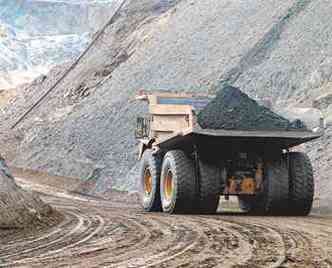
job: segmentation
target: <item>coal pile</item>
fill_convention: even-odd
[[[216,98],[211,101],[198,115],[198,123],[202,128],[215,129],[238,130],[304,130],[305,128],[304,124],[298,120],[296,122],[292,122],[273,112],[267,108],[258,104],[257,102],[244,93],[238,88],[230,86],[224,86],[217,94]]]

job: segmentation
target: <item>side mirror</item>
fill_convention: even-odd
[[[136,125],[135,136],[136,139],[140,139],[149,137],[150,129],[151,118],[143,117],[137,117],[137,121]]]

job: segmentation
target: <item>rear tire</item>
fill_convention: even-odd
[[[266,165],[265,174],[264,190],[263,201],[263,208],[264,214],[271,215],[285,215],[287,211],[289,191],[289,177],[287,165],[285,159],[280,160],[271,162]]]
[[[195,184],[195,171],[194,164],[192,160],[186,156],[184,152],[180,150],[174,150],[166,153],[163,161],[161,175],[161,182],[160,191],[162,207],[164,212],[169,213],[189,213],[193,211],[195,204],[196,189]]]
[[[198,211],[199,213],[208,214],[216,213],[217,209],[219,205],[221,186],[221,170],[217,166],[209,164],[203,161],[199,161],[199,174],[200,172],[199,187],[198,204],[199,208]]]
[[[145,211],[150,212],[157,212],[161,211],[160,188],[161,159],[157,156],[153,155],[151,150],[147,149],[144,153],[141,160],[140,173],[140,184],[142,196],[142,205]]]
[[[289,191],[289,180],[288,169],[285,160],[281,159],[282,160],[269,162],[265,164],[263,188],[263,192],[254,196],[238,196],[239,204],[241,209],[251,215],[286,215],[287,211]]]
[[[312,207],[314,195],[314,182],[313,171],[310,159],[306,154],[299,152],[289,152],[289,175],[290,179],[289,194],[289,211],[291,215],[298,216],[307,216],[310,212]]]

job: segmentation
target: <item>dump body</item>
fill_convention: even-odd
[[[282,131],[260,130],[256,131],[250,130],[228,130],[202,129],[198,124],[196,118],[197,113],[207,105],[214,96],[208,95],[189,93],[181,93],[157,92],[153,94],[142,94],[137,97],[138,99],[145,100],[149,102],[149,129],[144,138],[152,140],[155,146],[165,149],[180,148],[184,146],[191,146],[197,143],[211,143],[223,145],[228,144],[248,145],[253,143],[268,146],[277,147],[283,149],[287,149],[318,138],[322,135],[321,131],[312,132],[314,131],[289,130]]]

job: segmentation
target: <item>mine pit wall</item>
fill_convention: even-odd
[[[114,6],[118,1],[118,0],[92,4],[92,3],[81,1],[82,2],[68,1],[41,1],[33,0],[31,1],[21,1],[21,4],[17,1],[12,1],[12,5],[7,3],[2,7],[1,14],[5,22],[12,24],[19,28],[24,28],[24,31],[32,35],[50,34],[49,35],[95,32],[100,29],[107,20],[110,15],[110,6]]]
[[[0,89],[10,90],[30,82],[39,75],[46,74],[52,66],[71,60],[77,56],[88,44],[95,32],[100,30],[109,18],[118,3],[118,0],[88,1],[83,0],[73,1],[0,1],[0,50],[5,52],[0,55]],[[2,106],[2,101],[0,95],[0,106]]]
[[[313,100],[319,96],[331,78],[328,72],[331,36],[325,33],[332,32],[332,3],[320,0],[316,1],[290,0],[280,2],[255,0],[249,3],[245,1],[226,2],[214,0],[198,1],[170,1],[169,10],[161,12],[156,7],[159,1],[130,1],[119,15],[115,24],[109,26],[100,40],[89,52],[80,63],[57,88],[46,104],[42,106],[18,129],[24,134],[14,162],[17,166],[46,170],[54,174],[86,178],[98,168],[102,185],[111,185],[118,188],[135,189],[135,168],[137,152],[136,142],[133,136],[136,116],[144,113],[147,108],[131,101],[137,89],[184,89],[213,92],[220,81],[233,83],[254,98],[259,97],[269,98],[274,107],[289,105],[311,106]],[[331,132],[328,126],[325,144],[321,140],[306,147],[319,174],[321,189],[331,189],[328,177],[330,163],[329,154],[332,148],[329,141]],[[36,85],[26,93],[26,98],[33,99],[55,78],[51,75],[42,83]],[[4,114],[8,119],[17,114],[16,108],[11,108]],[[322,200],[328,200],[329,193],[320,190]],[[59,116],[53,119],[49,111],[56,112]],[[19,101],[16,107],[23,107],[23,103]],[[324,168],[318,168],[321,160]]]

